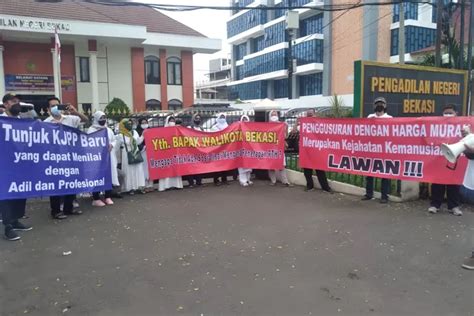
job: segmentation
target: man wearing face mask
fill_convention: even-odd
[[[192,122],[190,126],[187,127],[189,128],[198,131],[204,132],[204,130],[201,125],[202,119],[200,114],[194,114],[192,117]],[[191,188],[195,186],[201,186],[202,184],[202,175],[196,174],[195,175],[191,175],[183,177],[189,182],[189,187]]]
[[[48,103],[50,116],[43,121],[49,123],[62,124],[74,128],[78,128],[81,122],[87,122],[88,118],[83,114],[78,112],[74,106],[68,105],[67,109],[71,115],[64,115],[58,106],[60,102],[59,98],[55,97],[48,99]],[[79,215],[83,212],[79,210],[74,210],[74,206],[73,203],[76,195],[66,195],[64,196],[50,196],[51,214],[52,218],[61,220],[67,218],[67,215]],[[63,211],[61,211],[61,201],[63,198]]]
[[[448,212],[456,216],[460,216],[463,214],[459,207],[460,195],[460,185],[431,184],[431,202],[428,211],[431,214],[436,214],[439,210],[444,199],[446,192],[447,200]],[[443,108],[443,117],[455,117],[456,115],[455,105],[448,105]]]
[[[1,216],[4,227],[5,239],[12,241],[18,240],[21,238],[15,231],[28,231],[33,228],[20,222],[19,219],[25,215],[26,203],[26,199],[14,199],[12,200],[0,200],[0,208]],[[19,103],[19,99],[13,94],[8,94],[4,96],[2,100],[5,110],[0,116],[18,118],[20,118],[21,107]]]
[[[368,118],[380,119],[393,118],[386,113],[387,103],[384,97],[380,97],[375,99],[374,104],[374,113],[370,114]],[[390,179],[381,179],[381,193],[382,197],[381,198],[380,203],[384,204],[388,203],[388,195],[390,187]],[[362,200],[364,201],[373,200],[374,181],[374,177],[366,177],[366,193]]]

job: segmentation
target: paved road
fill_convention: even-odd
[[[23,239],[19,243],[0,241],[0,315],[309,315],[474,315],[474,273],[460,268],[461,261],[467,256],[474,242],[474,214],[471,209],[462,217],[440,214],[433,216],[425,214],[426,202],[381,205],[374,201],[364,202],[355,197],[320,192],[304,193],[301,188],[270,187],[261,181],[252,188],[242,188],[235,184],[218,188],[210,187],[129,197],[118,202],[115,206],[102,209],[83,208],[85,214],[59,223],[49,219],[47,202],[36,202],[29,205],[30,223],[34,225],[34,231],[22,233]],[[72,251],[71,255],[63,257],[63,251]]]

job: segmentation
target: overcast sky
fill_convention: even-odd
[[[229,51],[229,48],[226,42],[226,20],[230,15],[230,11],[212,10],[196,10],[198,11],[184,12],[177,12],[161,11],[161,12],[198,31],[208,37],[220,39],[222,40],[222,47],[225,53],[207,54],[194,54],[194,65],[195,81],[201,80],[205,79],[204,75],[208,70],[208,61],[218,55],[226,56]],[[196,5],[229,6],[230,0],[136,0],[138,1],[158,4],[189,5]]]

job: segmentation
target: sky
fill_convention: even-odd
[[[218,57],[225,57],[230,51],[229,47],[226,42],[226,21],[230,15],[230,11],[212,10],[196,10],[198,11],[182,12],[159,11],[186,25],[198,31],[208,37],[213,38],[222,39],[222,44],[223,52],[214,54],[194,54],[194,82],[203,80],[207,77],[203,75],[209,71],[209,60]],[[197,5],[228,6],[230,2],[229,0],[135,0],[138,2],[143,2],[159,4],[188,5]]]

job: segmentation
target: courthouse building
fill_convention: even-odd
[[[0,5],[0,94],[11,92],[21,96],[23,101],[41,105],[50,96],[61,95],[64,102],[76,104],[80,110],[93,111],[104,108],[114,97],[121,98],[133,111],[142,111],[146,109],[174,109],[192,105],[194,101],[193,66],[193,53],[213,53],[221,50],[221,40],[211,39],[151,8],[139,6],[109,6],[69,0],[58,3],[47,3],[30,0],[1,0]],[[57,64],[54,52],[54,32],[57,27],[61,44],[61,62]]]

